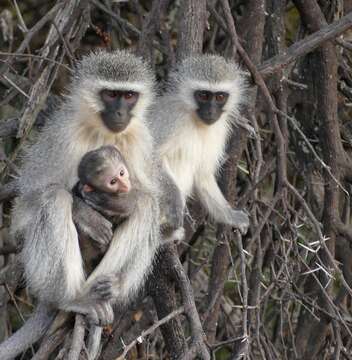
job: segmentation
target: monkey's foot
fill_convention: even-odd
[[[247,214],[243,211],[239,210],[232,210],[232,220],[231,225],[236,228],[244,235],[247,233],[249,226],[249,218]]]

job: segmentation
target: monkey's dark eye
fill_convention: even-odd
[[[211,93],[207,91],[197,91],[196,94],[196,98],[201,101],[203,102],[207,102],[208,101],[211,99]]]
[[[125,174],[125,170],[123,169],[121,169],[119,175],[120,173],[120,175],[122,178]]]
[[[220,93],[216,93],[215,97],[216,101],[217,102],[221,104],[225,102],[228,96],[226,93],[218,92]]]
[[[111,185],[113,185],[117,183],[117,179],[115,178],[113,178],[110,182]]]
[[[114,90],[104,89],[106,90],[102,90],[101,95],[104,101],[108,101],[107,102],[115,100],[119,95],[119,92]]]
[[[136,101],[138,97],[138,93],[131,91],[127,91],[123,93],[123,95],[124,99],[131,103],[135,102]]]

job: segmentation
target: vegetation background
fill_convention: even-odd
[[[21,148],[45,122],[69,81],[75,61],[96,48],[133,50],[151,62],[160,80],[164,80],[175,61],[193,53],[214,53],[236,59],[248,74],[248,98],[228,145],[228,158],[219,178],[224,193],[234,206],[246,208],[251,216],[251,228],[244,238],[227,228],[210,222],[196,203],[190,203],[187,219],[187,239],[178,246],[170,245],[162,249],[153,274],[137,300],[126,310],[116,309],[115,323],[104,331],[100,359],[109,360],[126,357],[130,359],[220,359],[352,359],[352,236],[351,213],[352,162],[352,0],[116,0],[20,0],[0,0],[0,176],[3,184],[9,183],[17,168],[17,155]],[[15,257],[18,247],[8,235],[9,211],[13,194],[5,184],[1,189],[0,285],[0,342],[20,327],[34,309],[36,303],[26,292]],[[85,320],[77,315],[62,324],[56,324],[46,336],[18,359],[86,359],[84,340]]]

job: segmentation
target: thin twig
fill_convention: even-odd
[[[0,55],[14,57],[22,57],[33,58],[42,60],[50,62],[60,66],[64,68],[70,72],[71,73],[73,73],[73,69],[66,65],[53,59],[43,56],[31,54],[19,54],[15,53],[1,52],[0,50]]]

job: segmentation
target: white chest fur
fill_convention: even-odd
[[[152,151],[152,139],[145,125],[134,117],[127,129],[123,132],[116,134],[104,129],[101,125],[99,118],[95,118],[93,123],[101,126],[84,127],[69,132],[72,134],[76,134],[75,138],[68,137],[66,152],[70,158],[72,166],[70,170],[69,181],[71,188],[77,180],[77,173],[78,163],[86,152],[99,148],[104,145],[115,145],[122,153],[129,167],[129,170],[133,178],[147,186],[150,182],[146,173]]]
[[[174,132],[170,138],[160,149],[160,154],[166,166],[172,174],[177,185],[185,198],[192,194],[195,179],[199,176],[208,176],[215,173],[222,160],[228,131],[228,126],[225,120],[221,118],[216,123],[210,126],[200,124],[196,121],[189,119],[187,123]]]

